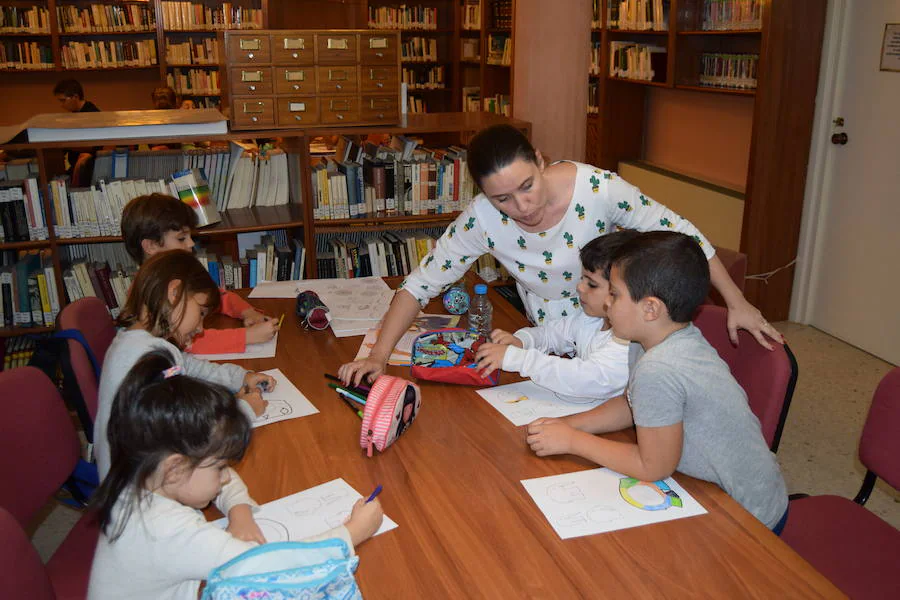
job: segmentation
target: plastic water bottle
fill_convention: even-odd
[[[477,333],[489,340],[492,329],[492,305],[487,296],[487,285],[483,284],[476,284],[474,287],[475,294],[471,301],[468,312],[468,322],[469,330]]]

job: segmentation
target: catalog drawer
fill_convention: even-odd
[[[274,101],[272,97],[266,98],[259,98],[235,97],[232,101],[232,120],[235,127],[248,128],[274,127],[275,121]]]
[[[271,95],[273,92],[273,73],[271,67],[241,67],[239,68],[232,68],[229,73],[229,78],[232,94],[240,96],[249,95]]]
[[[289,94],[293,95],[306,94],[315,94],[317,90],[316,85],[316,72],[314,67],[275,67],[275,89],[277,94]]]
[[[355,93],[359,91],[358,76],[358,66],[317,66],[317,79],[319,93]]]
[[[331,124],[356,122],[360,120],[360,106],[359,97],[355,96],[324,96],[320,98],[320,108],[321,122]]]
[[[314,97],[279,97],[277,100],[277,118],[279,127],[301,127],[307,125],[314,125],[319,123],[318,104],[318,99]]]
[[[363,121],[383,122],[395,122],[399,120],[399,101],[397,93],[387,95],[374,95],[362,96],[361,107],[361,116]]]
[[[317,56],[317,64],[345,64],[358,62],[357,34],[324,34],[316,34]]]
[[[360,84],[362,92],[378,92],[392,90],[398,91],[398,70],[396,66],[376,66],[368,65],[360,67]]]
[[[280,32],[271,36],[273,63],[280,64],[312,65],[315,61],[315,36],[311,33],[289,32]]]
[[[229,34],[227,46],[228,57],[230,64],[254,64],[271,63],[270,37],[266,34],[249,34],[233,35]]]
[[[396,65],[398,53],[398,38],[396,34],[388,33],[390,34],[360,34],[360,62],[364,64],[381,64],[383,63]]]

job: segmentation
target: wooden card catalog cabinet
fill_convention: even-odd
[[[398,31],[356,30],[241,30],[220,32],[219,40],[224,60],[222,67],[223,108],[228,112],[233,130],[305,128],[316,126],[390,124],[400,123],[400,39]]]

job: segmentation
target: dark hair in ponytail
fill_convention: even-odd
[[[242,458],[250,439],[251,425],[238,406],[238,402],[232,393],[222,386],[181,374],[166,377],[164,372],[177,364],[168,352],[156,350],[145,354],[126,375],[113,402],[107,430],[111,454],[111,469],[92,499],[101,530],[113,541],[120,536],[135,507],[139,505],[145,493],[143,485],[169,455],[176,454],[183,456],[192,469],[207,459],[237,461]],[[113,508],[123,494],[131,495],[123,505],[123,512],[113,525]]]
[[[491,175],[519,159],[536,164],[538,163],[536,152],[533,146],[523,132],[508,124],[498,124],[486,128],[478,132],[470,141],[467,152],[467,162],[469,171],[476,183],[480,188],[484,178]]]

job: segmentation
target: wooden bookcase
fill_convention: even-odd
[[[645,148],[646,103],[650,89],[666,94],[684,91],[701,94],[714,94],[730,103],[729,98],[753,98],[752,126],[740,250],[748,256],[748,273],[766,273],[790,263],[796,256],[815,103],[827,3],[810,0],[761,0],[761,28],[711,31],[703,29],[703,0],[669,0],[667,31],[630,31],[609,27],[606,0],[595,0],[599,8],[599,22],[592,27],[592,43],[600,43],[599,74],[587,76],[598,111],[587,118],[586,162],[615,171],[621,161],[643,160]],[[665,73],[656,75],[651,82],[610,77],[610,42],[625,40],[666,47]],[[700,86],[701,56],[705,53],[758,54],[757,89],[735,89]],[[772,321],[787,319],[794,271],[788,267],[767,281],[746,280],[745,296]]]
[[[531,137],[531,123],[488,113],[453,113],[409,115],[403,124],[395,126],[340,127],[305,130],[279,130],[230,133],[211,137],[209,141],[224,141],[254,138],[280,138],[282,148],[291,153],[299,163],[299,181],[288,182],[295,190],[300,187],[299,202],[277,207],[261,207],[223,211],[221,223],[201,229],[197,232],[202,245],[211,245],[222,254],[237,255],[237,233],[285,229],[290,237],[303,240],[306,251],[306,278],[316,277],[316,234],[378,231],[417,228],[448,224],[457,214],[355,218],[335,220],[317,220],[313,218],[314,205],[311,195],[310,140],[314,137],[328,135],[365,136],[371,134],[399,134],[425,138],[428,143],[442,144],[466,144],[474,133],[493,124],[510,123]],[[11,151],[34,151],[39,167],[39,183],[43,198],[44,213],[49,217],[53,214],[50,195],[46,193],[49,180],[60,173],[62,152],[78,142],[48,142],[32,144],[9,144],[1,147]],[[0,251],[15,250],[50,249],[61,307],[66,304],[62,273],[61,248],[68,245],[120,242],[122,238],[113,236],[66,239],[57,238],[51,225],[49,240],[8,243],[0,243]],[[130,138],[102,140],[104,146],[130,146],[146,143],[187,143],[197,136],[161,138]],[[0,338],[49,330],[49,328],[0,328]]]

